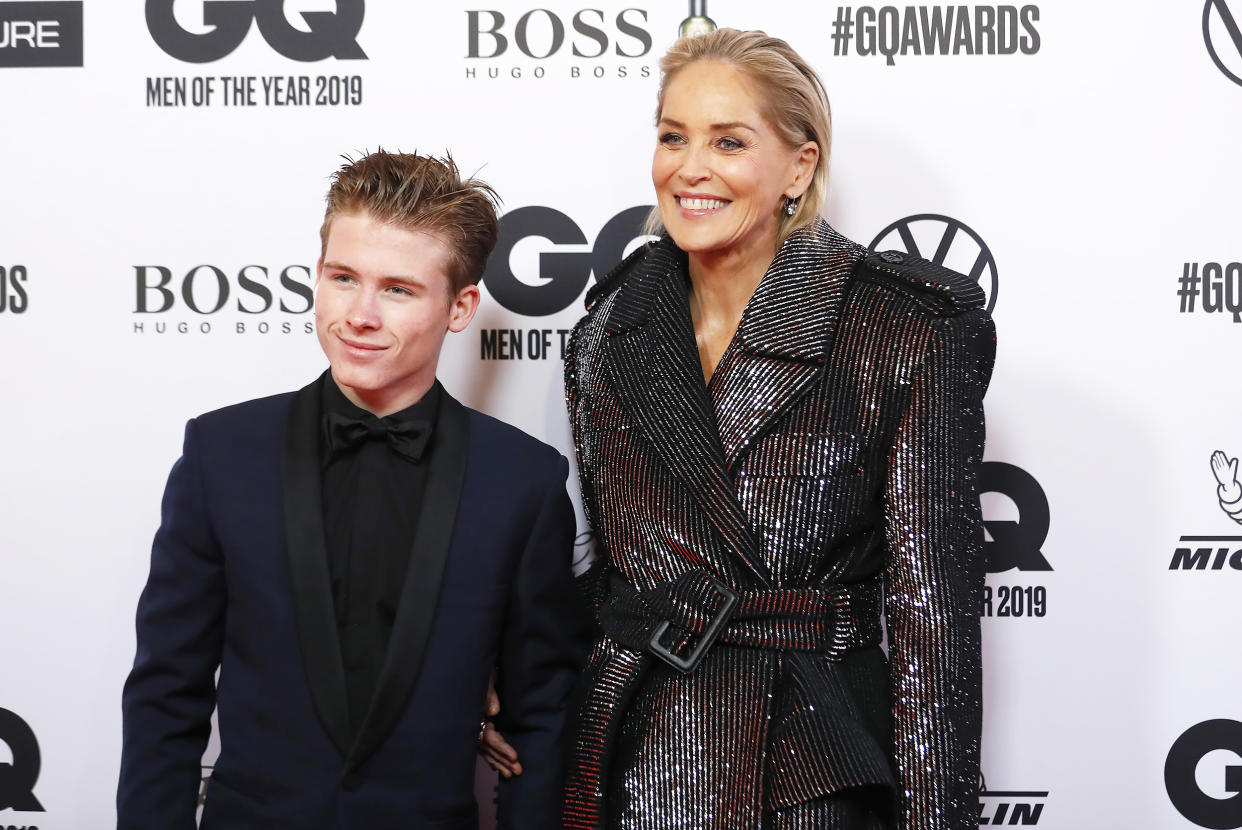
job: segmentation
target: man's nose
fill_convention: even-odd
[[[347,321],[352,327],[360,329],[373,329],[379,327],[378,298],[376,292],[366,289],[355,292],[347,311]]]

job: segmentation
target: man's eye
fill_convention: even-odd
[[[389,286],[389,292],[401,296],[413,296],[413,292],[407,287],[398,285]]]

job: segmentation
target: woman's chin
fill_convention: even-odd
[[[687,253],[698,254],[709,253],[722,246],[718,235],[706,233],[700,228],[672,227],[666,226],[672,239],[680,249]]]

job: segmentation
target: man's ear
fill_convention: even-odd
[[[481,297],[478,285],[471,284],[459,290],[451,302],[448,330],[455,333],[460,332],[468,326],[477,311]]]

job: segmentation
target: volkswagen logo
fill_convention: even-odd
[[[918,256],[966,275],[981,285],[987,297],[987,309],[989,313],[994,309],[997,295],[997,270],[994,257],[979,235],[964,223],[946,216],[934,214],[920,214],[907,217],[891,224],[879,233],[869,246],[870,250],[900,249],[914,256]]]
[[[1228,0],[1207,0],[1204,8],[1202,24],[1204,39],[1209,53],[1213,61],[1223,74],[1235,83],[1242,85],[1242,21],[1242,5],[1233,0],[1238,13],[1231,9]],[[1211,13],[1216,10],[1216,16]]]

